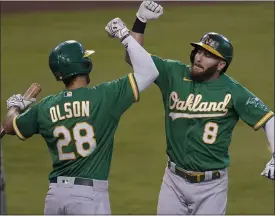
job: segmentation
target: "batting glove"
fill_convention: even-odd
[[[127,36],[128,38],[130,32],[129,30],[124,23],[120,18],[115,18],[109,22],[106,26],[105,29],[108,33],[109,36],[112,37],[120,39],[122,42]]]
[[[34,98],[32,98],[29,100],[24,99],[22,95],[21,94],[17,94],[12,96],[7,100],[7,107],[8,109],[13,106],[15,106],[19,107],[20,110],[23,111],[31,104],[37,100]]]
[[[261,174],[262,176],[266,176],[268,178],[272,180],[274,180],[274,171],[275,173],[274,168],[275,153],[273,153],[273,156],[271,160],[267,163],[265,168],[263,172]]]
[[[159,18],[163,13],[163,7],[160,5],[152,1],[143,1],[140,6],[136,14],[137,17],[141,22],[146,23],[147,23],[148,20],[151,20]]]

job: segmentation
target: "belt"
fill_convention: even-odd
[[[218,170],[212,171],[208,171],[212,173],[212,178],[210,179],[206,179],[206,176],[204,172],[189,172],[179,167],[175,164],[169,160],[168,163],[168,168],[175,174],[183,178],[189,182],[192,183],[197,183],[209,180],[219,179],[221,176],[220,172]]]
[[[77,177],[74,179],[74,183],[72,184],[77,185],[92,186],[94,186],[93,180],[92,179],[78,178]],[[58,182],[57,177],[56,178],[50,179],[50,183],[56,183]],[[66,184],[67,182],[67,180],[63,179],[65,180],[61,180],[61,184],[62,183]]]

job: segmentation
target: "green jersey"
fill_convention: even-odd
[[[228,151],[231,140],[233,129],[240,118],[250,126],[257,130],[269,119],[273,116],[273,112],[259,99],[252,93],[236,81],[223,73],[218,79],[212,81],[200,82],[192,81],[190,77],[190,66],[174,60],[165,60],[153,55],[152,58],[159,71],[159,76],[155,82],[161,91],[165,110],[165,124],[167,148],[166,152],[171,160],[179,166],[185,169],[195,171],[205,171],[225,168],[229,166],[230,160]]]
[[[44,139],[47,144],[53,163],[53,170],[49,175],[49,179],[59,176],[81,177],[102,180],[107,180],[109,173],[113,149],[114,135],[121,116],[131,105],[139,99],[139,94],[135,79],[133,74],[129,74],[119,79],[111,82],[104,83],[92,88],[79,88],[71,91],[65,90],[55,95],[48,96],[14,119],[13,123],[15,131],[19,138],[23,140],[30,137],[35,134],[40,134]]]

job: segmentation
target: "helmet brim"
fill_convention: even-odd
[[[85,50],[84,56],[82,57],[88,57],[94,53],[96,52],[93,50]]]
[[[208,51],[216,56],[217,56],[225,60],[225,58],[216,50],[210,46],[201,42],[197,43],[191,42],[193,43],[189,43],[194,47],[201,47]]]

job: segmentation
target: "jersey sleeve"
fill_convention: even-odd
[[[239,116],[244,122],[250,126],[255,130],[257,130],[263,126],[274,114],[272,110],[266,105],[257,97],[251,92],[243,86],[237,85],[234,89],[233,99],[234,107]]]
[[[157,56],[153,55],[151,55],[152,58],[158,70],[159,74],[158,78],[155,80],[155,84],[159,87],[162,92],[163,92],[168,89],[170,83],[173,75],[174,70],[177,64],[177,61],[168,59],[163,59]]]
[[[39,129],[37,113],[37,104],[28,109],[23,113],[13,119],[13,127],[17,135],[21,140],[25,140],[33,135],[38,133]]]
[[[139,101],[139,92],[135,78],[132,72],[128,74],[119,79],[104,84],[106,102],[112,111],[110,111],[114,117],[118,118],[134,103]]]

